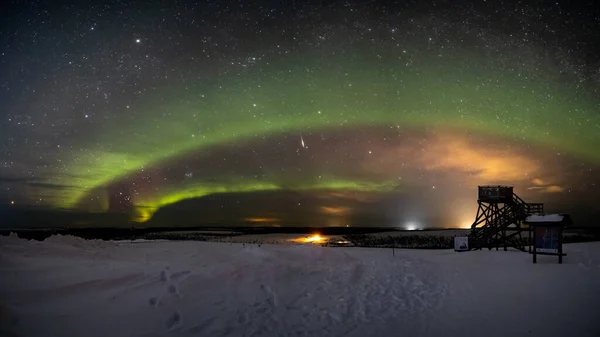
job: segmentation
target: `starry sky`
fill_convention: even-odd
[[[68,210],[98,214],[126,214],[133,222],[170,224],[195,223],[326,226],[362,225],[422,228],[429,226],[467,227],[475,220],[477,184],[511,185],[525,201],[546,203],[546,212],[570,212],[576,224],[595,225],[600,209],[594,199],[600,192],[600,9],[593,2],[519,1],[325,1],[114,1],[14,1],[0,6],[0,206],[3,212],[19,209]]]

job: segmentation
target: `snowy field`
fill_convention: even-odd
[[[556,264],[557,257],[538,256],[538,264],[533,265],[531,255],[519,252],[481,251],[458,253],[451,250],[394,250],[386,249],[322,247],[314,244],[294,245],[247,245],[234,243],[142,241],[131,242],[87,241],[73,237],[54,236],[43,242],[21,240],[15,237],[0,237],[0,336],[286,336],[545,336],[600,336],[600,243],[569,244],[564,247],[568,254],[562,265]]]

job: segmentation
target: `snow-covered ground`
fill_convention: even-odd
[[[457,253],[450,250],[398,250],[382,249],[321,247],[317,245],[256,245],[202,242],[105,242],[58,236],[41,242],[23,240],[13,237],[0,237],[0,336],[7,336],[297,336],[565,336],[600,336],[600,243],[571,244],[564,247],[568,255],[560,266],[556,257],[538,256],[538,264],[533,265],[531,255],[519,252],[481,251]]]

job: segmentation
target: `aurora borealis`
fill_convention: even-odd
[[[266,2],[115,2],[56,4],[36,2],[6,6],[2,13],[0,102],[4,105],[0,123],[0,202],[8,208],[30,207],[130,214],[133,220],[195,218],[222,223],[241,221],[280,225],[293,222],[303,225],[467,226],[475,216],[477,184],[509,184],[528,201],[546,202],[548,211],[570,212],[583,223],[600,214],[593,197],[600,192],[600,98],[599,20],[593,5],[540,2],[534,6],[518,2],[463,4],[448,2],[302,2],[281,4]]]

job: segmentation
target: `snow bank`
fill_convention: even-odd
[[[512,251],[479,251],[456,253],[450,250],[400,250],[357,248],[331,248],[314,245],[259,245],[201,242],[99,242],[68,237],[54,237],[48,241],[34,243],[12,237],[2,238],[0,250],[0,313],[9,319],[1,319],[0,335],[35,336],[311,336],[524,336],[600,336],[600,325],[596,316],[600,309],[600,290],[597,285],[600,275],[600,243],[573,244],[564,246],[568,255],[561,266],[556,263],[556,257],[540,256],[535,266],[529,254]]]
[[[55,235],[51,235],[43,241],[46,246],[66,246],[84,248],[88,249],[91,248],[103,248],[117,245],[115,241],[107,241],[94,239],[92,240],[87,240],[76,236],[59,234]],[[20,239],[15,232],[11,232],[8,236],[0,236],[0,245],[16,245],[39,244],[40,242],[36,240],[32,240]]]
[[[116,245],[116,242],[112,241],[109,241],[93,239],[89,240],[78,237],[71,235],[62,235],[53,235],[44,240],[44,242],[51,244],[67,246],[87,248],[102,248]]]
[[[7,244],[16,243],[14,242],[19,242],[20,240],[18,236],[15,232],[11,232],[8,236],[0,235],[0,245]]]

